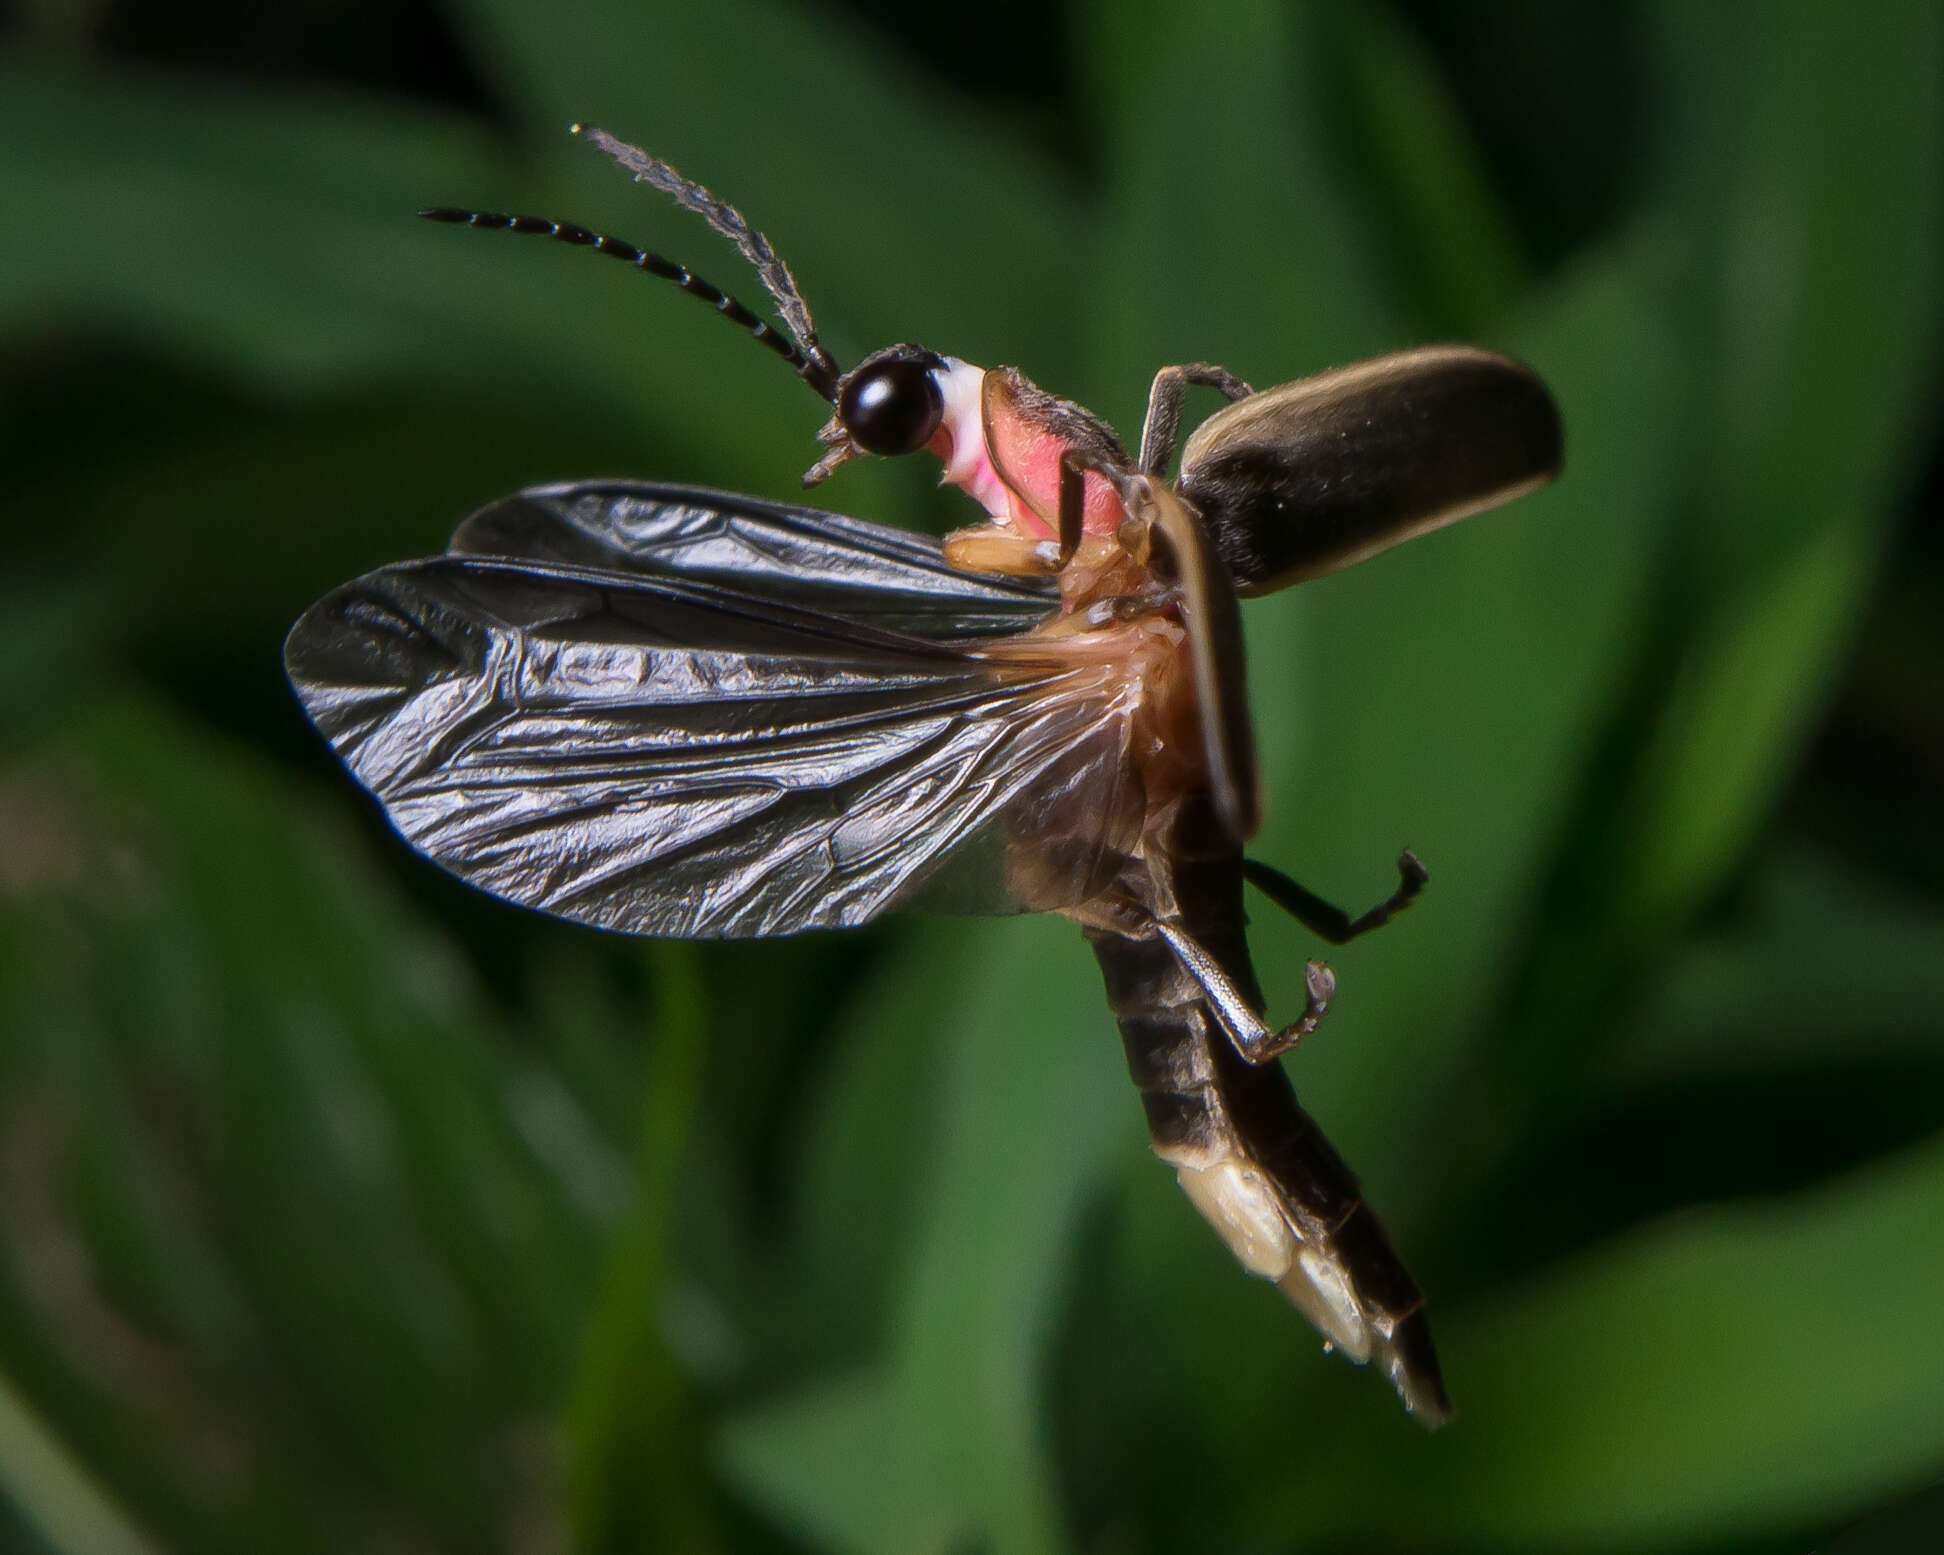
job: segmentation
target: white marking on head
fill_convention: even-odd
[[[983,426],[983,394],[985,369],[952,357],[945,357],[943,368],[932,370],[932,376],[941,393],[944,407],[941,425],[951,436],[952,450],[941,474],[941,483],[960,486],[999,523],[1009,522],[1012,497],[992,464]]]

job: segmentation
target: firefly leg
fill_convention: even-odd
[[[1137,592],[1114,596],[1098,601],[1087,610],[1087,619],[1090,625],[1101,626],[1117,622],[1124,623],[1153,613],[1167,606],[1176,596],[1171,586],[1153,584]]]
[[[1068,447],[1062,450],[1059,463],[1058,513],[1058,566],[1063,567],[1071,558],[1083,536],[1085,475],[1092,472],[1114,487],[1132,519],[1138,503],[1131,489],[1128,472],[1120,466]],[[1090,624],[1104,625],[1111,621],[1127,621],[1161,608],[1178,593],[1174,585],[1154,582],[1138,591],[1098,601],[1087,610]],[[1122,528],[1122,543],[1128,545],[1126,525]]]
[[[1253,1064],[1263,1064],[1294,1047],[1321,1023],[1336,989],[1335,975],[1325,964],[1312,960],[1306,964],[1306,1001],[1302,1015],[1279,1031],[1269,1027],[1210,953],[1178,926],[1156,919],[1151,927],[1168,943],[1179,964],[1201,988],[1224,1031],[1243,1058]]]
[[[1083,533],[1084,517],[1084,469],[1075,450],[1069,447],[1062,450],[1059,463],[1058,506],[1057,520],[1060,566],[1064,568],[1076,551]]]
[[[1084,532],[1085,475],[1096,474],[1113,486],[1126,505],[1129,493],[1129,471],[1098,456],[1067,446],[1060,451],[1057,522],[1060,566],[1064,567],[1077,549]]]
[[[1382,925],[1413,901],[1428,881],[1428,871],[1408,848],[1401,851],[1397,864],[1401,885],[1386,900],[1353,920],[1341,909],[1325,901],[1273,867],[1251,860],[1243,860],[1244,876],[1274,902],[1310,930],[1332,944],[1340,945]]]
[[[1036,539],[988,522],[959,530],[945,536],[942,551],[948,564],[961,571],[1020,577],[1045,577],[1058,570],[1057,546],[1054,542]]]
[[[1042,575],[1062,571],[1074,557],[1084,536],[1085,477],[1090,472],[1109,482],[1118,491],[1125,491],[1129,473],[1099,456],[1067,446],[1061,450],[1058,467],[1056,537],[1053,541],[1033,540],[1001,525],[987,524],[956,532],[945,540],[946,561],[961,570],[1019,575]]]
[[[1190,363],[1161,368],[1153,381],[1140,447],[1139,470],[1150,475],[1158,475],[1174,454],[1183,403],[1188,386],[1207,386],[1219,389],[1231,402],[1249,396],[1253,391],[1249,384],[1223,367],[1206,363]]]

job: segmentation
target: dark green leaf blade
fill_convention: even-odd
[[[1329,1441],[1266,1494],[1260,1513],[1271,1526],[1304,1525],[1367,1538],[1447,1538],[1530,1547],[1642,1548],[1779,1534],[1789,1528],[1848,1516],[1944,1467],[1944,1330],[1924,1319],[1944,1270],[1944,1243],[1933,1233],[1944,1210],[1944,1152],[1935,1143],[1794,1202],[1709,1211],[1646,1228],[1523,1287],[1478,1302],[1446,1323],[1454,1382],[1465,1402],[1460,1426],[1432,1441],[1392,1446],[1387,1422],[1371,1415]],[[1369,1450],[1402,1460],[1383,1497],[1345,1493]]]

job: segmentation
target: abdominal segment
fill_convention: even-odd
[[[1359,1365],[1376,1358],[1411,1411],[1433,1426],[1450,1414],[1419,1293],[1363,1197],[1355,1176],[1300,1105],[1280,1063],[1250,1064],[1236,1049],[1163,940],[1108,926],[1098,918],[1086,924],[1121,1031],[1131,1077],[1141,1097],[1155,1154],[1174,1168],[1183,1191],[1248,1272],[1273,1282],[1334,1348]],[[1242,940],[1240,858],[1208,857],[1172,861],[1145,871],[1145,883],[1219,958],[1252,998],[1257,991]]]

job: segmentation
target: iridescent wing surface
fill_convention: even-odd
[[[1066,906],[1099,892],[1137,842],[1143,800],[1126,751],[1139,690],[1111,666],[1062,658],[1057,643],[990,656],[956,624],[967,605],[1016,627],[1045,613],[1045,595],[954,573],[923,538],[831,516],[667,488],[573,486],[529,493],[486,508],[460,529],[454,554],[382,569],[333,592],[303,616],[286,642],[286,667],[311,719],[413,847],[461,878],[511,901],[603,928],[671,937],[759,937],[854,925],[908,904],[1001,912]],[[776,587],[794,557],[809,563]],[[488,544],[520,554],[477,555]]]
[[[957,641],[1023,632],[1058,605],[1058,587],[1049,580],[976,576],[950,567],[931,537],[837,514],[714,490],[631,481],[570,483],[529,489],[482,507],[462,523],[449,544],[448,553],[511,558],[706,582],[889,630],[940,641]]]

